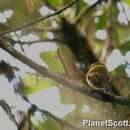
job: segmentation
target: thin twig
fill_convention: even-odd
[[[53,17],[61,13],[73,5],[79,1],[80,0],[75,0],[65,6],[59,10],[55,11],[55,12],[44,17],[41,17],[32,21],[27,23],[15,28],[13,28],[9,30],[3,31],[1,34],[0,32],[0,36],[2,36],[11,32],[17,31],[29,26],[33,25],[39,22],[47,19],[51,17]]]
[[[119,0],[120,3],[122,7],[124,14],[126,18],[127,22],[129,22],[129,20],[127,16],[125,8],[121,0]]]
[[[39,29],[33,29],[30,31],[39,32],[41,33],[42,32],[47,32],[60,33],[61,30],[56,28],[49,28],[41,29],[37,28]]]
[[[2,37],[2,39],[4,39],[8,41],[8,43],[9,41],[11,45],[16,45],[14,44],[19,43],[21,45],[26,45],[24,44],[29,45],[30,45],[41,42],[57,42],[64,43],[64,41],[59,39],[54,38],[52,39],[47,39],[49,38],[37,40],[31,41],[26,41],[28,42],[24,41],[17,40],[19,41],[17,41],[9,37]]]
[[[41,76],[49,78],[53,80],[66,87],[74,90],[91,97],[101,101],[110,102],[108,103],[113,103],[113,102],[117,104],[128,105],[130,106],[130,100],[128,97],[128,99],[124,97],[115,95],[113,95],[99,91],[90,89],[87,85],[84,85],[78,84],[64,76],[55,72],[53,72],[49,70],[45,67],[38,64],[27,57],[20,53],[9,44],[6,43],[1,40],[0,45],[0,47],[11,55],[25,64],[38,72]]]

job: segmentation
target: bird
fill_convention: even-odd
[[[85,80],[88,84],[89,86],[95,90],[100,90],[106,93],[113,94],[113,92],[111,82],[111,78],[110,74],[107,69],[107,68],[103,63],[98,62],[91,64],[85,71]]]

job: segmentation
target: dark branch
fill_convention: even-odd
[[[107,102],[119,104],[126,105],[130,105],[130,99],[125,98],[121,96],[111,95],[107,93],[104,93],[100,91],[96,91],[92,90],[86,85],[80,85],[65,77],[55,72],[53,72],[42,66],[36,63],[27,57],[20,53],[9,44],[6,43],[1,40],[0,45],[1,48],[19,60],[30,67],[35,70],[40,74],[41,74],[41,76],[49,78],[55,81],[64,86],[79,92],[86,95],[94,98],[98,100]]]
[[[18,126],[18,122],[16,121],[14,116],[11,111],[11,109],[7,103],[3,100],[0,100],[0,105],[7,114],[8,115],[10,120],[17,126]]]
[[[80,0],[75,0],[65,6],[59,10],[55,11],[55,12],[44,17],[41,17],[30,22],[15,28],[5,31],[1,33],[0,32],[0,36],[2,36],[11,32],[17,31],[29,26],[33,25],[39,22],[47,19],[51,17],[53,17],[60,14],[64,11],[70,7],[74,4],[78,2]]]
[[[118,0],[118,3],[119,1],[121,5],[125,16],[128,23],[129,21],[129,20],[124,6],[121,0]]]

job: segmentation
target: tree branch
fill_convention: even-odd
[[[72,89],[86,95],[94,98],[98,100],[107,102],[119,104],[126,105],[130,105],[130,99],[125,98],[125,97],[113,95],[96,90],[92,90],[91,88],[86,85],[80,85],[65,77],[55,72],[53,72],[42,66],[36,63],[27,57],[20,53],[9,44],[6,43],[1,40],[0,45],[0,47],[11,55],[25,64],[35,70],[40,74],[41,74],[41,76],[49,78],[68,88]]]
[[[79,1],[80,0],[75,0],[71,2],[59,10],[58,10],[53,13],[43,17],[41,17],[30,22],[22,25],[18,27],[10,29],[11,30],[3,31],[1,34],[0,32],[0,36],[2,36],[11,32],[17,31],[29,26],[30,26],[39,22],[43,20],[45,20],[51,17],[53,17],[61,13],[73,5]]]
[[[61,126],[66,126],[74,130],[84,130],[86,129],[78,128],[70,124],[59,118],[55,116],[49,112],[45,110],[37,108],[37,110],[44,114],[48,115],[49,116],[59,123]]]
[[[118,3],[119,1],[121,5],[125,16],[128,23],[129,23],[129,20],[124,6],[121,0],[118,0]]]
[[[83,130],[85,129],[78,128],[74,126],[59,118],[55,116],[49,112],[45,110],[41,109],[40,110],[37,106],[36,109],[42,113],[47,115],[54,119],[56,121],[61,125],[66,126],[74,130]],[[14,115],[13,115],[9,106],[4,100],[0,100],[0,105],[7,114],[9,116],[9,120],[10,118],[12,122],[13,121],[16,126],[19,127],[20,124],[16,121]],[[27,123],[25,121],[22,122]],[[22,125],[21,127],[23,127]],[[23,123],[22,124],[23,126]]]
[[[60,39],[52,38],[54,39],[47,39],[49,38],[37,40],[31,41],[26,41],[28,42],[24,41],[17,41],[9,37],[4,37],[6,36],[2,37],[2,39],[4,39],[11,43],[11,45],[16,45],[14,44],[19,43],[21,45],[26,45],[24,44],[29,45],[30,45],[40,42],[59,42],[61,43],[66,42]]]
[[[37,32],[41,32],[39,33],[43,32],[47,32],[60,33],[61,30],[57,28],[45,28],[43,29],[37,28],[35,29],[31,29],[31,31]]]
[[[15,125],[18,126],[18,124],[16,120],[15,119],[14,115],[13,115],[9,106],[4,100],[0,100],[0,105],[7,114],[8,115],[10,120],[14,122]]]

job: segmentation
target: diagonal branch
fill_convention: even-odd
[[[126,18],[127,22],[129,22],[129,17],[128,19],[127,13],[123,4],[121,0],[118,0],[120,3],[122,7],[124,14]]]
[[[6,43],[1,40],[0,45],[0,47],[11,55],[25,64],[35,70],[40,74],[41,74],[41,76],[49,78],[68,88],[72,89],[79,92],[80,93],[81,93],[96,99],[102,101],[113,103],[125,105],[130,105],[130,99],[128,99],[126,98],[121,96],[113,95],[99,91],[90,89],[87,85],[81,85],[74,82],[66,77],[63,76],[55,72],[53,72],[42,66],[33,61],[27,57],[20,53],[9,44]]]
[[[8,115],[10,120],[13,121],[16,126],[19,127],[20,129],[21,130],[21,128],[24,128],[23,126],[25,126],[26,127],[26,122],[27,123],[29,122],[25,121],[25,119],[22,121],[23,123],[21,123],[22,126],[20,128],[20,126],[20,125],[15,119],[14,115],[13,115],[9,106],[6,102],[7,101],[1,100],[0,101],[0,105],[7,114]],[[69,123],[68,123],[65,121],[59,118],[47,111],[42,109],[39,109],[37,106],[37,110],[44,114],[48,115],[49,116],[59,123],[60,125],[69,127],[70,128],[73,130],[84,130],[86,129],[78,128],[74,126]],[[25,124],[22,124],[24,123],[25,123]],[[32,123],[31,125],[33,125]]]
[[[80,0],[75,0],[71,2],[59,10],[58,10],[53,13],[43,17],[41,17],[30,22],[22,25],[18,27],[5,31],[4,30],[1,34],[0,32],[0,36],[2,36],[11,32],[17,31],[29,26],[33,25],[39,22],[47,19],[51,17],[53,17],[59,14],[60,14],[67,9],[79,1]]]
[[[59,42],[61,43],[66,42],[62,40],[57,38],[49,39],[49,38],[37,40],[31,41],[26,41],[28,42],[24,41],[19,41],[21,40],[18,41],[13,39],[9,37],[4,37],[6,36],[2,37],[2,39],[4,39],[9,42],[10,42],[11,45],[15,45],[17,43],[21,45],[26,45],[24,44],[29,45],[30,45],[41,42]]]
[[[35,28],[30,30],[33,32],[41,32],[39,33],[43,32],[47,32],[60,33],[62,31],[58,28],[41,28],[43,29],[39,28]]]
[[[5,102],[7,101],[1,100],[0,101],[0,105],[7,114],[10,120],[17,126],[18,126],[18,122],[16,121],[14,116],[11,111],[11,109],[7,103]]]

